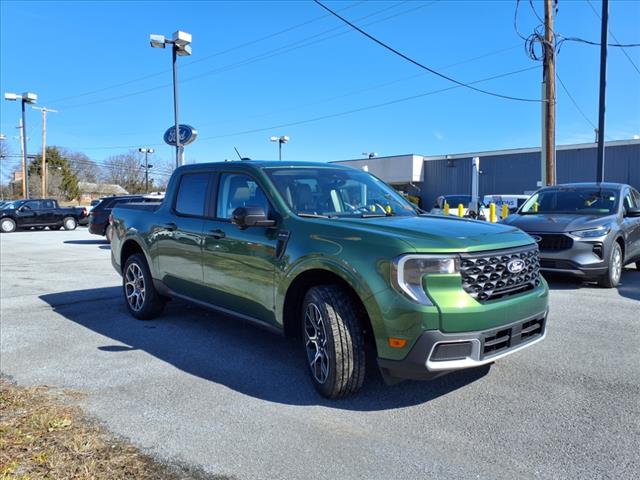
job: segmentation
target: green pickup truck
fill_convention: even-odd
[[[123,292],[129,312],[142,320],[158,317],[168,298],[185,299],[289,336],[301,338],[313,384],[327,398],[341,398],[357,392],[363,384],[366,364],[376,362],[388,384],[404,379],[429,379],[456,370],[486,365],[544,339],[548,309],[548,287],[539,273],[538,248],[532,238],[517,228],[472,220],[423,214],[386,184],[364,171],[325,163],[238,161],[182,166],[173,173],[163,203],[117,206],[112,213],[112,263],[123,279]]]

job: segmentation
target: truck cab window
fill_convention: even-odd
[[[235,209],[244,206],[257,206],[263,208],[265,213],[269,214],[269,203],[264,193],[255,181],[246,175],[238,174],[223,174],[221,178],[218,197],[217,208],[217,218],[230,219]]]
[[[176,212],[180,214],[194,216],[204,216],[206,198],[206,194],[209,178],[209,174],[202,173],[200,174],[187,174],[183,176],[180,182],[175,205]]]

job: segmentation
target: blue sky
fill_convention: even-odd
[[[197,127],[200,138],[186,149],[187,162],[217,161],[235,157],[234,146],[245,156],[257,159],[277,158],[277,146],[268,141],[271,135],[289,135],[292,139],[283,149],[283,158],[324,161],[359,157],[364,150],[384,155],[415,153],[428,155],[540,145],[540,104],[503,100],[461,88],[422,96],[376,108],[369,107],[443,89],[452,85],[393,55],[341,23],[310,1],[262,2],[97,2],[1,2],[0,89],[4,92],[36,91],[40,105],[61,110],[48,118],[48,142],[80,151],[99,161],[135,146],[155,145],[157,158],[172,159],[172,148],[162,144],[162,133],[173,123],[170,51],[149,48],[149,33],[170,34],[179,28],[193,34],[193,57],[179,58],[181,121]],[[515,1],[484,1],[398,2],[327,1],[327,5],[402,52],[457,79],[468,82],[534,67],[524,72],[477,84],[480,88],[525,98],[539,98],[542,71],[538,63],[528,58],[513,25]],[[608,56],[607,139],[626,139],[640,134],[640,75],[620,50],[612,48]],[[585,115],[597,125],[599,48],[566,41],[558,55],[557,71]],[[560,0],[556,33],[599,41],[599,20],[586,1]],[[593,141],[593,130],[558,84],[557,143]],[[640,1],[611,1],[610,29],[622,43],[640,43]],[[17,140],[18,103],[1,101],[0,126],[14,153],[20,152]],[[40,112],[28,111],[29,152],[40,150]],[[538,22],[527,1],[520,3],[519,30],[529,35]],[[640,69],[640,47],[625,50]],[[592,0],[592,5],[600,12],[601,2]],[[533,2],[542,15],[542,1]]]

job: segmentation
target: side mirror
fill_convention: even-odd
[[[241,231],[249,227],[270,227],[274,226],[276,222],[267,218],[267,216],[263,208],[258,206],[242,206],[244,207],[239,207],[234,210],[232,216],[232,223],[236,225]]]
[[[625,213],[625,217],[629,217],[633,218],[640,217],[640,208],[628,208]]]

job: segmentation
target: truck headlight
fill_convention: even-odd
[[[460,267],[460,260],[458,256],[452,255],[430,255],[410,254],[398,257],[392,263],[391,282],[393,287],[399,292],[406,296],[413,301],[423,305],[432,306],[433,304],[426,294],[423,285],[423,277],[430,274],[450,274],[459,273]]]
[[[603,225],[596,228],[581,230],[570,232],[572,236],[573,235],[582,238],[593,238],[603,236],[609,233],[611,227],[607,225]]]

